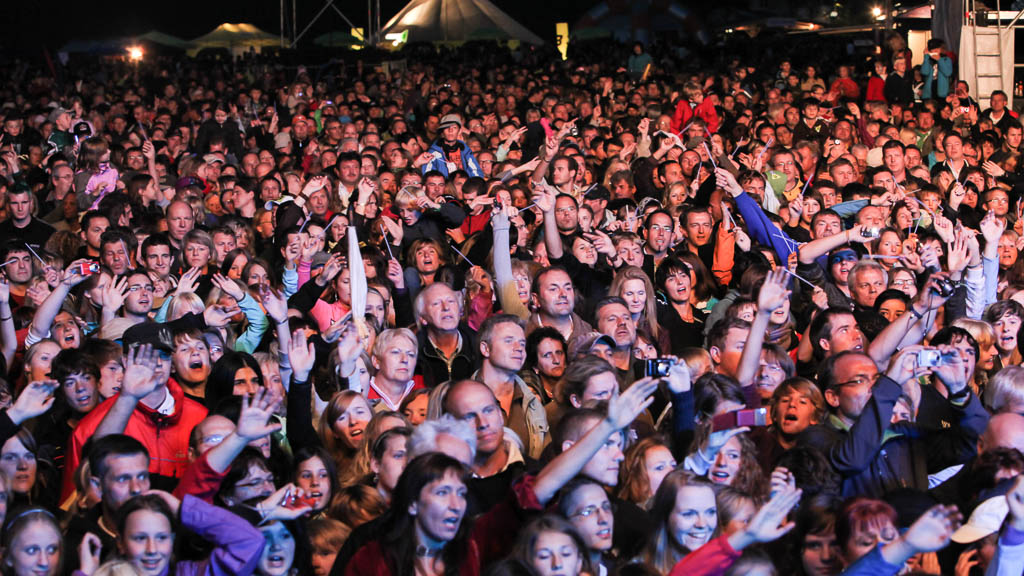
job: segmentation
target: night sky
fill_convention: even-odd
[[[280,29],[280,0],[173,0],[161,2],[114,0],[0,0],[0,20],[4,25],[0,38],[0,45],[6,54],[39,59],[44,48],[54,51],[71,39],[97,39],[112,36],[127,36],[155,29],[187,39],[204,34],[223,22],[251,22],[271,33],[278,34]],[[598,0],[560,0],[556,2],[533,0],[493,0],[500,8],[546,40],[554,35],[554,23],[559,21],[573,22]],[[348,30],[348,25],[332,10],[327,10],[306,37],[309,41],[318,34],[334,30]],[[358,1],[338,0],[336,4],[356,26],[364,26],[367,18],[367,3]],[[298,27],[300,31],[324,4],[321,0],[298,0]],[[406,4],[404,0],[381,0],[382,24]]]

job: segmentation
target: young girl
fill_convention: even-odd
[[[531,566],[537,575],[548,576],[578,576],[582,574],[594,574],[587,552],[587,547],[582,537],[566,520],[556,516],[547,515],[533,521],[521,531],[511,557],[526,566]]]
[[[59,524],[50,512],[41,508],[31,507],[22,511],[7,522],[3,537],[3,573],[8,576],[54,576],[62,572],[63,544]]]
[[[74,176],[74,189],[78,197],[78,206],[80,211],[92,210],[97,209],[100,201],[107,194],[115,191],[118,187],[120,180],[118,171],[110,165],[110,151],[107,141],[100,137],[91,137],[82,142],[78,158],[78,166],[79,170]]]
[[[264,539],[259,532],[243,519],[222,508],[208,504],[187,494],[181,501],[166,492],[152,491],[146,494],[134,497],[124,504],[118,512],[117,528],[119,536],[118,545],[124,558],[131,561],[142,574],[153,576],[229,573],[240,574],[251,573],[257,562],[264,547]],[[208,558],[200,561],[173,561],[174,537],[182,529],[186,529],[213,544],[213,550]]]

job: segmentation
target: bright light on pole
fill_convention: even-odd
[[[873,17],[877,19],[881,17],[883,12],[881,8],[877,6],[876,6],[872,8],[871,12]]]
[[[143,51],[141,47],[137,46],[130,46],[128,50],[129,59],[134,62],[140,62],[143,57]]]

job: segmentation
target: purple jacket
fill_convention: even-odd
[[[182,525],[214,545],[214,549],[209,558],[201,561],[184,561],[175,563],[172,568],[174,576],[229,576],[253,574],[261,556],[265,543],[262,533],[247,521],[225,509],[207,503],[190,495],[185,495],[181,503],[180,516]],[[81,571],[75,571],[74,576],[85,576]],[[164,571],[160,576],[168,576],[170,571]]]

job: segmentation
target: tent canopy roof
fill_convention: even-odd
[[[457,42],[483,38],[509,40],[513,39],[532,44],[544,44],[543,40],[507,15],[488,0],[413,0],[385,24],[382,34],[409,32],[408,42]]]

